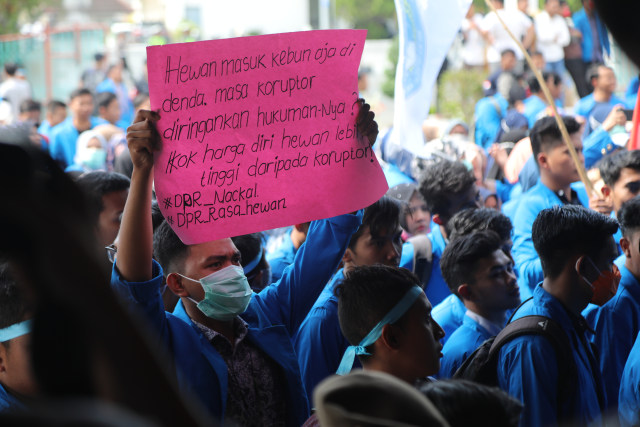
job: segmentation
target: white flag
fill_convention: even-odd
[[[434,84],[443,62],[470,6],[472,0],[395,0],[399,26],[399,58],[395,81],[394,120],[390,143],[416,153],[424,146],[422,124],[428,114]]]

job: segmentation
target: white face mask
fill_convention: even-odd
[[[200,283],[206,295],[202,301],[197,302],[190,298],[205,315],[213,319],[225,321],[230,320],[246,311],[253,293],[244,274],[242,267],[231,265],[198,280],[193,279],[180,275],[189,280]]]

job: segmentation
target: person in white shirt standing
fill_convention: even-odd
[[[20,104],[24,101],[31,98],[31,88],[29,84],[26,80],[21,79],[16,76],[16,72],[18,71],[18,66],[13,63],[6,63],[4,67],[6,79],[0,86],[0,98],[5,101],[11,104],[12,118],[11,120],[7,120],[7,122],[11,122],[18,119]]]
[[[554,72],[564,78],[566,71],[564,63],[564,47],[569,45],[570,41],[570,34],[568,26],[565,19],[560,13],[560,4],[559,0],[545,0],[544,10],[535,17],[535,28],[538,50],[542,53],[546,63],[545,71]]]
[[[486,43],[481,28],[483,17],[480,13],[476,13],[473,3],[469,8],[465,18],[462,24],[462,32],[464,40],[462,52],[462,56],[465,68],[470,69],[479,69],[484,68],[487,62],[485,51],[486,49]]]
[[[493,11],[488,13],[483,20],[481,28],[484,35],[489,41],[490,45],[486,55],[490,66],[490,72],[497,70],[500,65],[500,53],[508,49],[514,50],[517,60],[516,73],[521,74],[524,68],[524,56],[513,39],[509,35],[500,22],[498,16],[504,21],[509,29],[522,43],[526,50],[530,48],[535,37],[535,31],[532,22],[527,16],[519,10],[508,10],[504,9],[504,0],[492,0],[492,4],[497,11],[497,15]]]

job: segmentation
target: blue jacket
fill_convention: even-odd
[[[573,360],[575,364],[575,384],[566,388],[564,396],[558,396],[558,383],[559,375],[556,352],[551,342],[545,337],[537,335],[527,335],[516,338],[504,345],[499,352],[497,374],[500,388],[522,401],[524,405],[520,426],[545,426],[558,424],[558,413],[563,419],[572,420],[577,425],[601,425],[601,406],[598,396],[598,391],[604,396],[601,376],[585,333],[576,329],[576,322],[585,320],[571,315],[564,307],[562,303],[546,291],[540,285],[535,288],[533,298],[524,304],[514,315],[514,320],[527,315],[541,315],[549,317],[558,322],[566,334],[573,351]]]
[[[626,267],[620,267],[621,279],[616,295],[604,305],[596,310],[594,327],[595,333],[592,340],[598,349],[600,357],[599,363],[603,378],[609,408],[616,408],[618,401],[618,395],[620,387],[620,382],[626,361],[640,329],[640,283]]]
[[[518,206],[514,217],[513,248],[512,252],[519,275],[521,297],[523,301],[528,298],[536,285],[543,280],[541,263],[533,244],[531,231],[533,223],[538,214],[541,210],[563,204],[558,196],[540,181],[519,199]],[[582,183],[575,183],[570,186],[577,192],[580,201],[583,206],[588,206],[588,197]]]
[[[574,107],[574,114],[579,116],[588,117],[593,110],[597,104],[607,104],[612,107],[619,104],[626,105],[626,102],[613,94],[609,102],[603,103],[597,103],[594,99],[594,94],[592,93],[584,97],[579,100]]]
[[[529,125],[529,129],[531,129],[535,123],[540,117],[540,115],[547,108],[547,104],[541,100],[538,96],[532,95],[524,100],[524,106],[525,108],[524,115],[527,119]],[[563,103],[559,100],[555,101],[557,108],[561,108]]]
[[[600,159],[619,148],[618,146],[614,144],[608,132],[601,127],[598,127],[585,138],[583,140],[583,153],[585,161],[585,166],[588,170],[595,165]]]
[[[573,15],[573,21],[575,28],[579,30],[582,34],[582,43],[583,61],[587,63],[594,61],[593,54],[593,37],[588,16],[583,8]],[[603,23],[597,14],[595,15],[596,25],[601,47],[609,54],[610,52],[610,46],[607,31]]]
[[[484,328],[476,321],[465,315],[462,324],[451,336],[444,346],[442,352],[441,367],[438,377],[442,379],[451,378],[466,359],[486,340],[493,335]]]
[[[618,400],[619,403],[618,412],[621,425],[625,427],[630,426],[637,426],[640,422],[640,334],[635,340],[622,374]]]
[[[463,319],[465,318],[466,308],[461,300],[455,294],[451,294],[432,309],[432,317],[440,326],[444,330],[445,335],[441,340],[442,344],[445,344],[450,339],[452,335],[463,323]]]
[[[289,231],[285,235],[283,240],[279,247],[272,253],[267,255],[267,260],[270,266],[272,275],[272,280],[276,281],[280,279],[286,267],[293,263],[297,251],[294,247]]]
[[[75,163],[75,158],[77,142],[79,135],[78,130],[74,127],[73,122],[70,116],[66,120],[52,128],[49,149],[52,158],[61,164],[66,167]],[[97,118],[91,116],[91,129],[99,124]]]
[[[281,280],[268,286],[258,294],[252,296],[248,309],[240,316],[250,325],[247,338],[277,363],[282,370],[287,385],[288,411],[287,426],[299,426],[309,417],[309,406],[291,338],[295,333],[340,260],[352,235],[360,226],[362,215],[361,211],[356,215],[346,215],[311,223],[307,239],[298,252],[294,264],[286,269]],[[219,421],[224,419],[227,394],[227,367],[223,359],[188,316],[180,301],[173,314],[164,311],[160,290],[162,279],[162,270],[154,260],[154,278],[148,282],[132,283],[123,280],[114,265],[112,277],[112,287],[130,305],[142,309],[154,328],[160,332],[160,337],[169,350],[175,362],[176,376],[180,389],[191,396],[198,396],[211,415]]]
[[[475,125],[475,143],[487,151],[491,145],[495,142],[498,134],[501,128],[501,119],[505,117],[508,106],[508,101],[497,92],[495,95],[481,99],[476,103],[474,115]]]
[[[18,409],[23,409],[24,405],[15,397],[7,392],[7,391],[0,383],[0,413]]]
[[[125,85],[122,83],[118,86],[112,79],[108,78],[100,83],[96,88],[96,93],[106,92],[110,92],[117,95],[121,110],[121,117],[118,123],[119,127],[125,126],[124,129],[133,121],[134,109],[133,103],[129,97],[128,92]]]

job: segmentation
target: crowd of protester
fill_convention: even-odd
[[[455,426],[640,425],[640,151],[627,150],[629,117],[636,100],[616,98],[616,72],[604,63],[609,48],[605,30],[590,1],[569,20],[565,2],[546,0],[544,10],[533,18],[526,14],[526,0],[519,11],[505,11],[501,0],[493,0],[497,10],[532,53],[571,139],[565,142],[541,86],[491,12],[482,18],[471,9],[463,26],[466,66],[491,68],[472,124],[458,120],[425,122],[425,145],[418,155],[399,149],[390,132],[378,133],[370,107],[361,100],[356,124],[375,150],[390,187],[385,196],[359,211],[282,228],[190,245],[184,244],[161,214],[153,189],[153,161],[163,142],[154,128],[160,113],[149,110],[147,84],[126,85],[122,61],[107,67],[101,54],[66,101],[49,100],[43,112],[16,64],[5,64],[5,81],[1,84],[0,173],[6,184],[0,190],[6,209],[1,213],[0,266],[0,420],[46,425],[53,420],[100,425],[430,425]],[[581,97],[574,106],[564,106],[564,88],[571,78]],[[591,181],[585,186],[567,144],[572,144]]]

